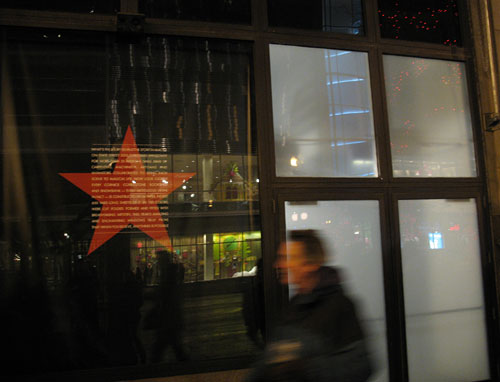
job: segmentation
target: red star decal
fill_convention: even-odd
[[[102,207],[89,249],[88,254],[94,251],[123,229],[131,224],[167,248],[172,249],[171,242],[158,206],[159,202],[193,176],[196,173],[172,173],[146,172],[132,132],[129,126],[122,144],[116,165],[112,173],[59,173],[66,179],[100,202]]]

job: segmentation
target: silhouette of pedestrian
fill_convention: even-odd
[[[178,360],[182,361],[188,358],[183,345],[182,333],[184,325],[182,307],[182,289],[184,278],[184,266],[178,262],[174,262],[173,255],[170,251],[158,251],[160,271],[160,276],[155,310],[158,317],[158,328],[156,334],[156,340],[153,345],[151,362],[160,362],[167,347],[171,345]]]
[[[116,365],[131,365],[139,362],[146,363],[146,352],[142,343],[138,335],[138,330],[141,317],[140,309],[143,303],[142,286],[136,279],[134,274],[130,269],[123,274],[123,278],[115,285],[109,287],[109,317],[110,322],[108,335],[111,348],[112,362]]]
[[[263,261],[261,257],[256,264],[257,270],[256,275],[248,278],[248,284],[244,291],[243,300],[243,314],[244,320],[247,330],[247,334],[254,343],[259,347],[263,347],[265,338],[264,294],[263,285]]]

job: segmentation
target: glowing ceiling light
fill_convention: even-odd
[[[343,84],[341,83],[357,82],[364,81],[364,79],[362,78],[354,78],[352,79],[339,80],[335,81],[327,82],[328,85]]]
[[[360,114],[369,113],[372,111],[368,110],[348,110],[350,111],[337,112],[339,113],[331,114],[330,112],[330,116],[334,116],[332,115],[338,116],[345,115],[356,114]]]
[[[290,165],[293,167],[298,167],[298,158],[297,158],[294,156],[293,155],[290,159]]]
[[[353,52],[347,51],[339,51],[338,53],[334,53],[329,55],[329,57],[336,57],[352,53]]]
[[[358,144],[365,143],[367,142],[363,140],[364,141],[360,141],[344,142],[332,143],[331,146],[332,147],[348,145]]]

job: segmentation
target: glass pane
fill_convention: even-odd
[[[235,1],[219,0],[181,0],[147,0],[139,2],[139,10],[147,16],[145,17],[172,19],[200,21],[220,22],[240,24],[251,24],[251,7],[250,0],[239,0]]]
[[[359,0],[311,0],[307,1],[301,0],[268,0],[268,13],[269,25],[273,27],[281,27],[307,29],[348,34],[364,34],[362,2]]]
[[[257,266],[261,257],[258,177],[251,93],[252,43],[202,39],[149,37],[138,43],[124,43],[102,33],[64,31],[5,29],[2,86],[2,145],[1,149],[2,209],[0,220],[3,235],[0,245],[0,286],[1,336],[9,343],[0,375],[34,374],[128,366],[158,362],[157,372],[199,369],[200,361],[228,358],[240,360],[240,367],[248,366],[261,348],[264,329],[261,318],[263,313],[261,267]],[[140,365],[132,374],[150,374],[152,369]]]
[[[489,373],[479,241],[476,206],[473,199],[463,200],[399,200],[399,211],[406,320],[406,329],[408,360],[410,381],[476,381],[489,379]]]
[[[369,341],[370,349],[373,353],[375,362],[375,371],[369,381],[389,381],[386,340],[385,302],[384,296],[379,208],[378,201],[309,201],[307,202],[285,202],[286,230],[305,229],[313,229],[318,231],[328,252],[327,265],[338,267],[345,290],[357,302],[357,309]]]
[[[464,64],[460,62],[386,55],[383,59],[389,120],[393,173],[394,177],[476,177],[476,169],[470,108],[468,96],[466,73]]]
[[[270,45],[273,115],[276,162],[276,176],[327,177],[374,177],[378,176],[368,62],[367,53],[337,50],[277,45]]]
[[[411,1],[389,0],[378,0],[380,28],[382,38],[390,38],[413,41],[419,41],[439,44],[461,46],[462,44],[460,29],[460,23],[457,2],[456,0],[427,0]]]
[[[117,13],[120,8],[120,0],[80,0],[76,1],[56,0],[2,0],[2,7],[9,8],[24,9],[48,11],[58,11],[82,13],[95,14],[102,14]]]

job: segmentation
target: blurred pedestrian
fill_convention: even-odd
[[[290,301],[287,311],[271,337],[262,359],[251,372],[247,378],[247,382],[282,381],[323,382],[359,382],[368,380],[371,373],[371,365],[362,329],[353,302],[345,295],[340,282],[339,272],[334,268],[324,266],[326,255],[321,241],[314,230],[298,230],[290,232],[290,239],[280,245],[275,266],[281,283],[294,285],[295,294]]]

